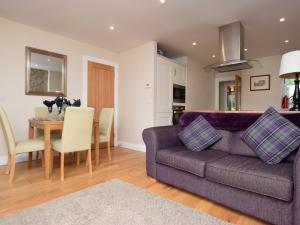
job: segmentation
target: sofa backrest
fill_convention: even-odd
[[[240,112],[242,113],[216,112],[185,112],[180,119],[180,125],[183,127],[187,126],[191,122],[200,115],[201,115],[214,127],[221,133],[222,139],[215,144],[210,147],[210,149],[222,150],[231,154],[244,156],[257,157],[255,153],[248,145],[244,143],[240,137],[244,131],[252,124],[257,120],[262,113],[248,113]],[[300,113],[283,113],[282,115],[299,127],[300,127]],[[293,162],[296,155],[298,151],[293,151],[289,156],[284,159],[284,161],[289,162]]]
[[[223,130],[234,131],[242,131],[247,129],[251,125],[260,117],[262,113],[253,112],[185,112],[181,117],[179,122],[182,127],[184,127],[191,123],[195,119],[201,114],[211,125],[217,129]],[[285,112],[281,114],[297,126],[300,127],[300,113],[293,113]]]

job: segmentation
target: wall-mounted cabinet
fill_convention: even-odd
[[[184,86],[186,86],[186,79],[187,81],[186,72],[186,67],[179,65],[175,65],[173,69],[174,69],[173,74],[173,83],[176,84]]]

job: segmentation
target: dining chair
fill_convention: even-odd
[[[114,108],[103,108],[101,111],[99,121],[99,133],[100,131],[99,138],[99,143],[107,143],[107,151],[109,160],[111,160],[111,148],[110,150],[111,141],[110,143],[111,137],[111,133],[113,121],[114,113]]]
[[[65,153],[70,153],[75,152],[77,153],[83,151],[87,151],[87,162],[89,169],[90,176],[92,173],[91,148],[91,139],[93,126],[94,108],[90,108],[88,107],[84,108],[80,107],[69,107],[66,109],[62,137],[62,138],[51,142],[52,146],[51,155],[51,164],[53,164],[53,150],[60,153],[60,169],[61,181],[65,180],[64,179],[64,159]]]
[[[33,152],[40,151],[44,150],[44,141],[40,139],[32,139],[21,141],[16,142],[15,139],[12,129],[7,116],[3,108],[1,106],[0,108],[0,121],[5,140],[8,150],[8,157],[6,174],[9,174],[9,181],[12,182],[14,178],[15,169],[16,157],[17,154]]]
[[[38,118],[49,118],[50,115],[57,116],[58,116],[58,109],[53,107],[51,115],[49,112],[47,107],[43,106],[41,107],[36,107],[35,110],[35,117]],[[44,138],[44,131],[43,129],[35,128],[34,131],[34,137],[37,138]],[[61,138],[61,131],[58,131],[54,130],[56,131],[51,131],[51,139],[55,139]],[[36,154],[36,160],[40,159],[39,158],[39,151],[37,151]]]

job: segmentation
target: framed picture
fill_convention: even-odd
[[[257,91],[270,90],[270,75],[260,75],[256,76],[250,76],[250,91]]]

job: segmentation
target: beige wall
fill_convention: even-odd
[[[119,115],[119,135],[118,139],[121,146],[144,150],[144,144],[142,138],[142,131],[146,128],[154,125],[154,81],[156,66],[156,42],[151,42],[127,51],[120,54],[120,70],[119,83],[121,84],[119,90],[119,104],[120,108]],[[145,87],[148,83],[151,87]]]
[[[194,109],[213,109],[213,104],[214,98],[213,94],[214,84],[214,75],[210,74],[204,70],[204,66],[196,60],[191,57],[184,57],[176,58],[175,60],[180,63],[187,66],[187,80],[186,101],[187,109],[191,110]]]
[[[281,106],[281,87],[282,79],[278,77],[279,70],[281,57],[279,54],[274,56],[265,57],[256,59],[258,62],[254,62],[252,69],[235,72],[216,74],[215,77],[216,79],[233,78],[233,80],[236,73],[242,77],[242,110],[264,110],[270,106],[274,107],[279,110]],[[271,85],[271,89],[267,91],[250,91],[250,76],[259,75],[265,75],[270,73]]]
[[[249,70],[242,71],[242,110],[264,110],[271,105],[277,109],[281,109],[281,87],[282,79],[278,77],[279,71],[280,66],[281,56],[277,55],[278,56],[273,56],[261,58],[257,59],[259,63],[254,63],[254,67]],[[250,91],[250,76],[257,75],[264,75],[266,74],[270,74],[270,80],[271,78],[270,85],[271,89],[268,91]]]
[[[192,58],[188,57],[187,64],[187,109],[212,109],[213,107],[213,96],[212,94],[214,77],[212,76],[203,69],[204,66]]]
[[[81,98],[83,89],[82,84],[82,56],[87,55],[115,62],[118,62],[118,54],[61,36],[21,24],[0,18],[1,35],[0,36],[0,105],[4,106],[7,112],[15,135],[17,140],[23,139],[27,138],[28,123],[27,122],[28,118],[33,117],[34,107],[38,106],[42,104],[42,100],[51,98],[52,97],[32,96],[25,95],[25,46],[29,46],[33,47],[65,54],[68,56],[68,80],[67,97],[71,99],[76,98]],[[4,142],[2,133],[0,128],[0,162],[6,154],[6,148]]]

